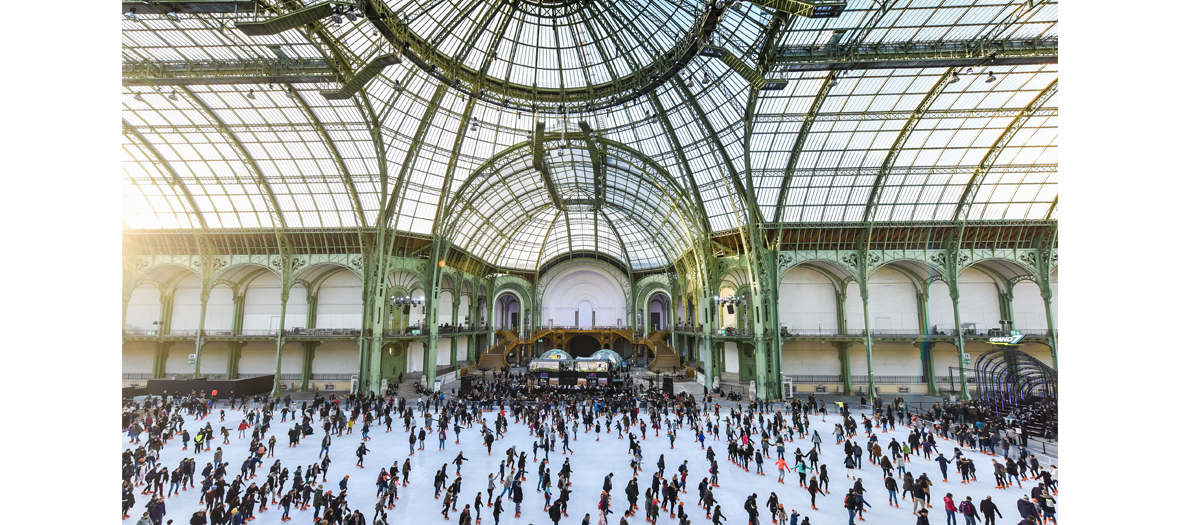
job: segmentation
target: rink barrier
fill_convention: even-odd
[[[161,395],[166,391],[170,394],[178,394],[186,395],[194,390],[198,392],[204,391],[208,395],[217,399],[229,399],[230,395],[239,396],[251,396],[259,394],[269,394],[274,386],[274,374],[250,378],[234,380],[184,379],[153,379],[147,381],[146,394],[153,395]],[[211,396],[214,389],[218,392],[216,396]]]

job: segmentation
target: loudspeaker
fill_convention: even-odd
[[[671,377],[667,377],[663,379],[663,391],[665,394],[672,395],[673,393],[673,381]]]
[[[459,396],[466,396],[471,394],[472,388],[472,376],[461,376],[461,382],[459,392]]]
[[[735,312],[734,306],[732,304],[728,304],[727,307],[727,312],[730,314],[734,314]]]
[[[403,308],[403,315],[409,315],[410,313],[410,305],[405,305]]]

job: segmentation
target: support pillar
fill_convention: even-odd
[[[852,394],[851,369],[849,351],[851,343],[845,342],[836,342],[832,344],[837,348],[839,357],[841,381],[843,385],[844,392],[847,396]]]
[[[281,297],[280,318],[276,343],[276,356],[274,378],[274,384],[271,392],[272,397],[279,397],[281,393],[281,369],[284,340],[285,319],[286,307],[289,296],[288,286],[284,284]]]
[[[1041,293],[1044,302],[1052,360],[1052,365],[1055,370],[1059,370],[1058,365],[1058,355],[1057,351],[1058,347],[1057,338],[1051,307],[1052,291],[1047,282],[1042,288]]]
[[[875,400],[877,396],[875,388],[875,381],[873,369],[872,342],[869,303],[869,297],[866,280],[860,287],[860,294],[862,298],[865,330],[865,339],[867,363],[868,381],[868,392],[870,400]]]
[[[958,398],[962,401],[967,401],[971,399],[969,394],[965,369],[963,365],[964,359],[964,342],[960,317],[959,302],[960,295],[957,286],[957,280],[948,280],[952,302],[956,334],[956,345],[958,357],[959,371],[959,387]]]
[[[203,287],[200,298],[201,302],[200,314],[195,346],[195,352],[196,356],[194,366],[193,379],[199,379],[202,377],[200,369],[201,364],[202,352],[204,341],[204,328],[207,308],[207,304],[209,297],[209,291]]]
[[[248,343],[241,341],[232,341],[228,343],[229,348],[228,353],[226,375],[226,380],[234,380],[239,378],[240,362],[243,347]]]
[[[312,365],[316,347],[322,342],[316,341],[307,341],[302,343],[303,349],[300,384],[299,391],[304,392],[309,390],[310,379],[312,374]]]
[[[175,343],[172,342],[158,342],[154,344],[153,354],[152,379],[161,379],[165,377],[166,369],[166,363],[168,356],[170,347]]]
[[[424,346],[423,369],[424,387],[433,388],[434,382],[437,377],[438,337],[436,328],[427,326],[426,329],[430,334]]]
[[[920,358],[922,366],[922,375],[929,395],[937,395],[937,387],[934,366],[934,362],[931,350],[933,345],[929,339],[930,334],[929,319],[929,297],[928,290],[921,290],[916,295],[918,303],[918,309],[920,329],[923,337],[917,346],[920,348]]]
[[[170,328],[174,303],[174,294],[161,294],[160,301],[161,305],[159,321],[157,325],[156,335],[165,335],[170,333]]]

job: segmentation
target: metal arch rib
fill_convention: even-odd
[[[272,208],[272,214],[277,221],[278,227],[283,230],[287,230],[287,225],[272,189],[262,173],[256,162],[233,132],[228,129],[220,118],[198,97],[187,87],[181,86],[181,90],[202,112],[208,118],[217,126],[222,135],[228,139],[230,144],[238,153],[255,177],[255,182],[265,193]]]
[[[615,227],[608,214],[602,212],[601,216],[605,221],[612,232],[618,240],[621,252],[622,252],[625,258],[629,269],[633,269],[634,267],[631,261],[629,253],[624,247],[624,242],[616,227]],[[669,257],[669,254],[665,252],[665,257]]]
[[[972,47],[975,52],[979,53],[989,48],[993,41],[1002,35],[1013,26],[1021,22],[1034,12],[1043,2],[1043,0],[1028,0],[1020,3],[1019,7],[1011,13],[1006,18],[978,37]]]
[[[169,174],[172,184],[179,187],[185,198],[185,200],[191,209],[188,213],[195,216],[202,229],[207,229],[207,224],[192,195],[185,184],[180,177],[153,145],[149,142],[133,127],[123,118],[123,134],[132,136],[151,155],[155,163],[162,167]]]
[[[360,97],[359,101],[354,97],[354,103],[360,113],[367,116],[366,120],[368,125],[371,138],[373,143],[380,180],[380,187],[383,200],[387,190],[387,186],[388,164],[386,159],[385,146],[381,132],[381,128],[368,96],[364,89],[359,92]],[[363,206],[361,210],[363,212]]]
[[[657,111],[657,116],[671,142],[676,153],[676,161],[681,167],[689,182],[698,212],[702,219],[705,235],[712,235],[711,224],[707,214],[697,185],[690,166],[686,160],[686,156],[678,137],[667,116],[666,110],[660,101],[658,96],[653,92],[649,96]]]
[[[898,155],[914,129],[927,110],[948,85],[956,68],[948,68],[913,111],[898,135],[881,166],[866,204],[862,222],[868,223],[872,218],[878,203],[881,188],[885,179],[887,178]]]
[[[301,94],[296,93],[294,99],[298,105],[315,125],[319,134],[327,146],[340,171],[349,192],[358,221],[361,227],[367,227],[357,192],[350,172],[344,162],[334,142],[327,133],[318,117],[309,107]],[[294,92],[293,86],[287,84],[288,91]]]
[[[448,198],[462,143],[465,139],[474,107],[475,97],[468,97],[467,102],[449,161],[444,179],[444,187],[440,194],[435,216],[432,226],[436,236],[440,234],[445,230],[440,223],[445,202]],[[458,55],[460,62],[464,61],[474,46],[476,30],[472,28],[469,33],[473,36],[469,39],[465,39],[464,46]],[[498,42],[503,36],[511,17],[506,13],[498,25],[493,42]],[[482,74],[491,63],[491,55],[487,54],[480,68]],[[489,22],[492,13],[498,12],[498,9],[490,9],[482,24],[481,29]],[[512,0],[511,5],[515,5],[518,0]]]
[[[775,213],[774,223],[780,222],[782,217],[782,209],[794,175],[796,171],[796,167],[811,128],[827,96],[830,92],[836,73],[832,72],[828,75],[816,96],[808,113],[799,130],[785,169]]]
[[[389,226],[391,220],[394,228],[396,228],[395,214],[400,211],[401,195],[410,170],[421,148],[422,141],[437,111],[442,97],[448,88],[447,84],[439,84],[423,115],[410,146],[407,150],[393,190],[389,195],[389,199],[383,211],[383,216],[380,221],[382,225]]]
[[[1021,128],[1057,91],[1058,79],[1054,79],[1049,85],[1036,96],[1008,126],[987,152],[970,179],[957,205],[953,219],[957,221],[969,215],[970,208],[973,204],[974,198],[983,180],[1002,151]]]
[[[443,186],[439,198],[440,202],[436,207],[436,214],[433,223],[433,231],[436,236],[442,231],[440,224],[441,215],[443,211],[443,203],[448,197],[457,165],[457,161],[460,153],[461,147],[464,141],[474,107],[475,97],[468,97],[455,139],[444,177]]]
[[[682,79],[676,76],[674,84],[687,101],[712,142],[713,146],[718,150],[729,173],[734,188],[740,201],[748,207],[752,204],[746,201],[746,195],[744,186],[741,181],[733,162],[724,146],[720,141],[711,123],[699,105],[695,96],[687,89]],[[759,222],[765,222],[755,202],[754,206]]]
[[[1044,220],[1050,220],[1053,212],[1057,206],[1058,202],[1058,196],[1055,197],[1044,217]]]

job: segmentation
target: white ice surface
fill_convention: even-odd
[[[505,451],[512,445],[530,454],[521,518],[514,518],[510,494],[504,494],[502,525],[553,523],[543,509],[543,494],[535,491],[539,463],[532,463],[532,438],[524,425],[514,424],[508,412],[509,428],[504,438],[494,443],[491,457],[481,443],[478,424],[461,432],[459,445],[450,431],[445,450],[438,450],[437,434],[428,434],[424,449],[411,456],[411,486],[399,488],[397,507],[387,511],[391,523],[457,523],[464,504],[473,503],[477,491],[486,491],[488,473],[497,473]],[[750,493],[757,493],[762,525],[772,524],[764,502],[773,491],[789,513],[793,508],[816,525],[847,524],[848,516],[841,502],[854,480],[845,477],[843,445],[836,445],[832,431],[837,417],[813,417],[810,424],[822,437],[820,464],[828,464],[831,494],[817,498],[818,511],[811,510],[809,496],[793,472],[786,473],[785,484],[778,484],[773,442],[764,466],[766,476],[756,475],[752,459],[749,473],[727,460],[726,441],[705,437],[717,455],[720,487],[713,490],[729,525],[744,525],[748,517],[741,507]],[[614,472],[610,524],[616,525],[627,505],[624,490],[631,476],[626,437],[617,440],[614,434],[595,443],[593,434],[580,429],[576,442],[571,439],[572,456],[551,451],[549,466],[554,484],[565,457],[570,457],[573,483],[567,517],[560,523],[578,525],[587,512],[596,524],[596,509],[605,474]],[[410,446],[400,420],[395,418],[392,432],[386,434],[384,424],[372,426],[364,469],[355,466],[355,452],[361,440],[359,423],[352,434],[333,438],[326,490],[339,494],[338,481],[349,474],[348,508],[360,510],[371,523],[377,498],[375,483],[380,470],[405,460]],[[990,455],[966,450],[976,464],[978,481],[964,485],[951,464],[948,469],[949,483],[943,483],[937,463],[913,454],[907,468],[916,478],[925,471],[932,480],[930,520],[933,525],[947,522],[941,499],[950,491],[957,502],[968,496],[977,504],[990,494],[1003,515],[1000,524],[1020,522],[1015,501],[1036,485],[1034,481],[1023,482],[1023,488],[994,489]],[[641,503],[661,453],[665,455],[665,478],[671,479],[681,461],[688,460],[688,492],[680,494],[693,525],[711,523],[697,504],[697,485],[707,474],[708,462],[687,425],[679,431],[673,450],[663,431],[657,439],[643,410],[640,417],[649,423],[646,441],[641,441],[644,456],[643,469],[639,474],[640,511],[627,522],[645,525]],[[195,487],[166,499],[166,519],[173,519],[176,525],[186,524],[200,505],[201,472],[214,455],[210,450],[196,455],[192,447],[184,451],[178,438],[163,447],[159,463],[173,470],[183,457],[196,457]],[[880,468],[869,463],[866,451],[859,475],[863,480],[868,504],[863,524],[914,524],[911,501],[901,501],[902,508],[890,507]],[[287,447],[287,433],[293,422],[280,423],[274,418],[270,434],[278,438],[274,458],[266,458],[253,481],[260,485],[276,458],[293,474],[296,467],[316,463],[323,432],[317,417],[314,434],[294,448]],[[249,438],[236,438],[242,411],[228,410],[223,424],[216,409],[202,422],[187,416],[185,426],[191,433],[210,420],[228,466],[227,481],[231,481],[248,455]],[[448,522],[441,516],[442,500],[432,498],[434,472],[454,459],[461,449],[469,460],[462,467],[463,479],[459,501]],[[280,524],[282,507],[268,502],[269,511],[257,514],[251,525]],[[141,487],[136,488],[136,505],[124,523],[133,523],[143,512],[150,495],[140,495]],[[903,443],[910,429],[899,424],[896,430],[878,435],[883,448],[894,437]],[[791,466],[795,447],[807,453],[811,441],[798,438],[786,444],[786,459]],[[291,508],[292,523],[311,523],[314,511]],[[950,459],[955,443],[938,438],[939,449]],[[222,445],[219,429],[223,425],[231,430],[231,445]],[[483,525],[493,524],[490,506],[482,509]],[[862,427],[854,440],[864,447],[867,440]],[[657,523],[676,524],[664,511]],[[449,483],[455,479],[455,464],[448,467]],[[133,448],[124,432],[121,448]],[[415,411],[419,428],[425,424],[420,412]],[[1042,468],[1049,468],[1048,458],[1042,458]],[[722,418],[728,413],[728,406],[722,405]],[[555,485],[552,500],[559,495]],[[895,471],[900,489],[901,476]]]

